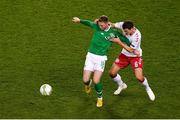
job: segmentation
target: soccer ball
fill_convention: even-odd
[[[49,96],[52,92],[52,87],[48,84],[43,84],[40,88],[40,93],[45,96]]]

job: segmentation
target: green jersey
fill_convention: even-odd
[[[124,36],[119,32],[117,31],[119,30],[110,27],[106,30],[101,30],[99,26],[95,23],[88,20],[82,20],[81,18],[80,23],[81,23],[94,29],[95,31],[92,38],[88,52],[89,51],[91,53],[98,55],[105,56],[103,55],[107,55],[108,49],[111,47],[112,43],[110,40],[112,37],[119,37],[121,41],[127,44],[128,45],[130,45],[130,41]]]

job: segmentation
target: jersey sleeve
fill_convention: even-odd
[[[123,35],[122,33],[118,32],[116,32],[116,37],[117,37],[123,42],[129,46],[131,45],[131,44],[128,38]]]
[[[118,22],[114,24],[115,26],[115,28],[122,29],[122,26],[124,22]]]
[[[80,19],[80,23],[84,25],[94,29],[98,29],[98,25],[95,23],[91,21],[87,20]]]

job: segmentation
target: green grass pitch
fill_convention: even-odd
[[[180,118],[180,56],[180,27],[180,4],[179,0],[0,0],[0,118],[91,118]],[[82,25],[71,23],[72,16],[77,16],[81,18],[93,20],[103,14],[109,16],[110,20],[114,22],[126,20],[133,20],[142,34],[142,45],[144,62],[144,72],[148,79],[150,84],[156,95],[156,100],[153,102],[150,101],[144,89],[135,78],[133,72],[130,67],[124,70],[120,73],[124,80],[128,84],[128,89],[119,96],[113,96],[113,91],[117,88],[116,84],[112,81],[108,75],[108,70],[122,48],[114,44],[110,50],[108,56],[108,60],[105,71],[103,75],[102,80],[104,87],[104,105],[101,109],[95,107],[96,101],[96,95],[94,89],[92,95],[88,96],[83,92],[82,73],[85,57],[93,31],[89,28]],[[40,95],[39,90],[40,86],[45,83],[50,84],[53,88],[53,92],[51,96],[47,97]]]

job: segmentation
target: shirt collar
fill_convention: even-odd
[[[109,29],[111,28],[111,25],[109,25],[107,29],[103,30],[106,32],[110,30]]]

